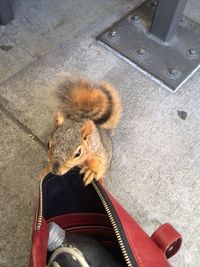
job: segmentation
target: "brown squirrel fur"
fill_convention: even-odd
[[[112,156],[112,144],[110,136],[110,131],[116,127],[119,121],[121,112],[121,105],[119,96],[113,87],[108,82],[98,83],[93,83],[87,80],[79,79],[81,80],[69,81],[62,84],[59,89],[57,94],[60,101],[60,105],[59,110],[56,115],[55,128],[49,141],[48,146],[48,170],[57,175],[62,175],[71,169],[76,166],[81,168],[81,173],[85,173],[83,180],[86,185],[94,180],[104,179],[108,172]]]

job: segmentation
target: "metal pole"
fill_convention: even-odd
[[[14,19],[14,17],[10,2],[8,1],[10,0],[0,0],[0,25],[5,25],[7,24]]]
[[[184,16],[182,16],[187,0],[160,0],[159,2],[155,0],[147,0],[133,10],[127,15],[121,19],[98,36],[98,40],[106,46],[112,49],[116,54],[132,64],[145,73],[149,73],[151,78],[152,77],[166,86],[170,90],[175,91],[187,81],[198,68],[200,68],[200,24]]]
[[[187,2],[187,0],[160,0],[158,1],[154,1],[157,6],[156,10],[154,14],[153,21],[152,23],[150,32],[154,35],[161,39],[162,41],[166,42],[170,40],[175,34],[178,25],[180,21],[185,7]]]

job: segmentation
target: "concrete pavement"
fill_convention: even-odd
[[[92,16],[93,22],[89,24],[89,18],[85,22],[84,27],[80,27],[75,34],[70,33],[70,38],[49,51],[39,59],[16,73],[3,80],[0,86],[1,118],[1,196],[1,238],[0,245],[1,251],[0,266],[27,266],[27,257],[29,250],[30,235],[37,190],[37,176],[41,168],[45,165],[46,153],[43,147],[47,142],[53,123],[53,114],[56,109],[56,100],[54,96],[54,90],[58,81],[64,72],[83,75],[95,80],[108,80],[116,86],[120,93],[123,105],[123,114],[120,125],[113,138],[114,146],[114,153],[111,171],[106,184],[113,194],[150,235],[161,223],[170,222],[182,233],[184,241],[181,251],[169,262],[176,267],[196,267],[200,261],[199,250],[200,238],[198,234],[200,223],[200,182],[199,178],[200,168],[200,130],[199,126],[200,108],[200,78],[199,71],[175,94],[170,93],[96,42],[96,36],[142,1],[118,1],[118,6],[113,2],[113,10],[104,11],[97,19]],[[188,1],[186,14],[200,23],[200,5],[198,0]],[[188,115],[184,121],[180,116],[180,111],[185,111]],[[66,33],[67,26],[63,31]]]

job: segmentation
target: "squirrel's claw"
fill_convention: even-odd
[[[79,173],[82,175],[83,174],[88,170],[88,167],[82,167]]]
[[[89,169],[88,169],[85,173],[83,180],[83,181],[85,185],[86,186],[91,183],[95,178],[96,180],[96,173],[93,171]]]

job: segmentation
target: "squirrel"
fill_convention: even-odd
[[[64,174],[74,167],[80,167],[80,174],[84,174],[83,179],[84,184],[87,185],[94,180],[100,180],[103,184],[103,180],[106,176],[110,167],[112,156],[112,143],[110,133],[119,123],[121,112],[121,101],[117,92],[109,82],[95,83],[85,79],[79,79],[66,81],[57,89],[57,96],[60,102],[59,110],[56,114],[55,123],[55,128],[53,131],[48,143],[48,170],[56,175],[62,175]]]

